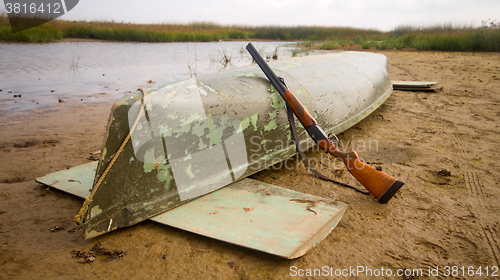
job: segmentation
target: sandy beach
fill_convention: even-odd
[[[286,279],[327,267],[334,272],[359,266],[375,270],[390,269],[394,274],[383,279],[453,279],[469,279],[471,266],[476,279],[498,279],[500,260],[499,188],[500,172],[500,53],[419,52],[415,51],[376,51],[387,56],[391,80],[421,81],[436,81],[443,90],[436,92],[395,91],[381,107],[363,121],[338,136],[342,140],[376,140],[379,148],[359,153],[368,162],[382,167],[384,171],[406,182],[400,192],[386,205],[379,204],[374,198],[316,178],[303,168],[261,171],[251,178],[289,189],[341,201],[350,204],[343,218],[330,235],[303,257],[291,261],[147,221],[89,240],[84,240],[72,221],[84,201],[65,193],[37,183],[33,179],[53,172],[89,162],[90,153],[100,149],[112,101],[85,103],[74,101],[63,102],[25,114],[0,115],[2,134],[0,144],[0,279]],[[72,251],[88,251],[99,242],[105,249],[125,251],[119,260],[97,255],[95,262],[84,264],[72,256]],[[334,172],[318,165],[322,172],[347,183],[357,184],[348,172]],[[399,269],[423,272],[421,276],[395,276]],[[446,266],[452,274],[452,267],[457,265],[457,275],[446,276]],[[438,269],[438,277],[429,277],[430,269]],[[350,273],[334,279],[356,278]],[[320,153],[308,152],[309,157],[320,157]],[[362,273],[357,278],[373,279]]]

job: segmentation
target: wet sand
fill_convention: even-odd
[[[347,269],[361,266],[373,269],[421,269],[424,274],[420,279],[426,279],[430,268],[440,267],[439,278],[445,278],[445,266],[462,267],[482,268],[483,280],[488,266],[490,274],[500,261],[499,189],[500,77],[500,54],[397,51],[382,51],[388,57],[391,80],[437,81],[444,89],[435,93],[397,91],[374,113],[339,136],[341,140],[378,140],[378,149],[360,153],[363,158],[382,167],[385,172],[403,180],[407,183],[387,205],[381,205],[373,198],[316,178],[300,167],[292,170],[269,170],[258,173],[253,178],[279,186],[348,203],[348,209],[338,226],[327,238],[303,257],[293,260],[286,260],[148,221],[89,240],[82,240],[81,233],[75,230],[73,218],[80,208],[83,200],[36,183],[33,179],[52,172],[88,162],[89,153],[100,149],[111,103],[93,103],[63,102],[44,109],[35,110],[32,114],[0,116],[2,134],[0,145],[0,279],[126,279],[131,278],[162,279],[285,279],[309,269]],[[107,249],[126,251],[121,259],[107,260],[106,256],[97,256],[93,263],[82,264],[70,254],[73,250],[88,252],[98,242]],[[355,184],[355,180],[346,172],[334,172],[319,165],[318,169],[345,182]],[[451,176],[438,175],[443,168],[449,171]],[[308,152],[310,157],[321,157],[320,153]],[[386,279],[400,279],[404,277],[393,276]]]

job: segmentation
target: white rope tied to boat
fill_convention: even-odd
[[[86,214],[96,192],[102,182],[111,169],[118,157],[125,147],[136,127],[141,117],[144,113],[146,101],[147,93],[144,88],[141,87],[136,90],[143,92],[141,93],[143,94],[141,108],[132,127],[116,153],[113,157],[111,161],[93,188],[92,192],[91,192],[90,196],[86,197],[82,207],[79,212],[74,218],[75,222],[79,225],[83,222]]]

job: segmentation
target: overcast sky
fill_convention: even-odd
[[[401,24],[423,25],[443,22],[472,23],[480,24],[481,20],[493,19],[500,20],[500,0],[346,0],[234,0],[230,1],[216,0],[177,0],[173,1],[159,0],[80,0],[79,4],[62,18],[70,20],[109,20],[139,23],[187,23],[195,21],[207,21],[224,24],[266,25],[306,25],[343,26],[367,28],[375,28],[383,31],[387,31]]]

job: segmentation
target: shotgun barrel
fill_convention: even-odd
[[[324,150],[339,159],[343,161],[348,171],[381,203],[387,203],[399,190],[405,183],[384,173],[360,161],[359,156],[356,151],[348,152],[342,152],[331,142],[329,138],[316,121],[305,108],[292,92],[287,89],[282,81],[269,66],[251,43],[249,43],[246,48],[256,62],[274,87],[292,110],[294,114],[304,127],[313,140]]]

